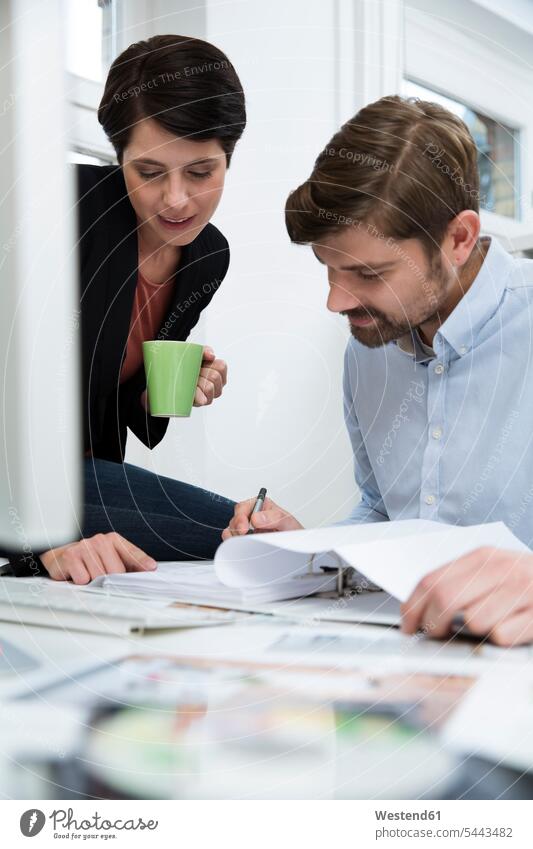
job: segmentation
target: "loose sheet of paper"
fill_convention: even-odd
[[[218,578],[227,586],[248,587],[264,584],[266,580],[279,581],[304,573],[308,567],[311,555],[320,553],[339,552],[340,547],[355,544],[359,545],[386,540],[397,540],[409,535],[434,533],[442,530],[442,523],[419,519],[394,522],[385,522],[271,533],[237,537],[226,540],[215,553],[215,565]]]
[[[495,523],[465,527],[449,526],[440,532],[429,535],[408,536],[398,540],[383,540],[365,544],[336,547],[336,551],[342,558],[360,571],[368,578],[401,601],[406,601],[422,578],[439,567],[451,562],[481,546],[491,546],[520,552],[529,550],[501,521]]]
[[[499,664],[483,675],[454,714],[442,733],[443,742],[462,754],[472,754],[490,759],[498,763],[502,762],[517,769],[531,771],[533,762],[533,725],[531,720],[533,712],[533,675],[529,661],[522,667],[503,667]]]
[[[227,586],[255,586],[268,580],[278,581],[301,574],[308,567],[312,554],[332,552],[371,581],[401,601],[405,601],[422,578],[430,572],[481,546],[492,546],[518,551],[530,550],[501,522],[464,527],[423,520],[406,520],[362,525],[340,526],[302,531],[285,532],[233,538],[223,543],[215,555],[215,564],[218,577]]]

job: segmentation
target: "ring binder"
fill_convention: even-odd
[[[344,595],[349,591],[349,578],[354,571],[352,567],[346,566],[340,557],[334,552],[328,552],[328,556],[336,561],[336,566],[326,566],[324,565],[319,567],[322,571],[326,572],[337,571],[337,583],[336,590],[338,598]],[[324,555],[321,553],[313,553],[310,558],[307,565],[307,571],[305,575],[299,576],[304,578],[310,575],[316,574],[314,569],[315,559]]]

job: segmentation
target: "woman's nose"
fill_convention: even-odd
[[[189,199],[184,183],[179,177],[171,179],[165,186],[163,193],[163,201],[166,207],[166,210],[178,210],[186,205]]]

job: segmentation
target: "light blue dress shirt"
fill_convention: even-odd
[[[421,518],[463,525],[502,520],[529,546],[533,541],[533,260],[513,258],[492,238],[482,268],[463,298],[435,335],[432,349],[423,345],[416,332],[380,348],[369,349],[351,337],[345,355],[344,386],[345,418],[353,448],[356,480],[362,499],[345,523]]]

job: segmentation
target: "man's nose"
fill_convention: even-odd
[[[339,281],[335,282],[330,277],[330,289],[327,301],[327,309],[336,313],[340,313],[348,310],[359,309],[364,306],[351,287],[350,288],[346,285]]]

